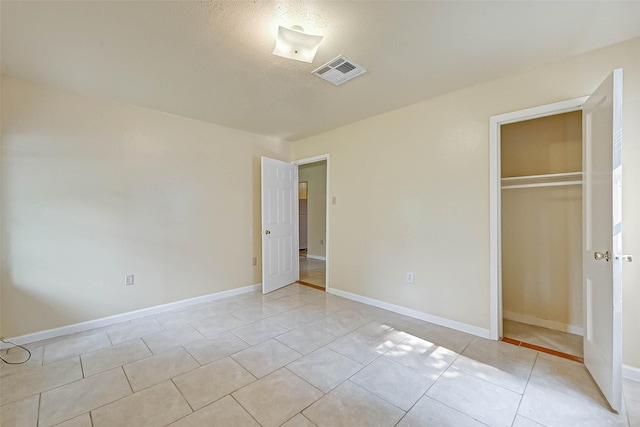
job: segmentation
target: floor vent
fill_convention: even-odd
[[[366,72],[366,69],[341,55],[321,66],[312,72],[312,74],[316,75],[325,80],[337,86]]]

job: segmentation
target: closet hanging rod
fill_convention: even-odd
[[[569,177],[573,177],[578,178],[582,176],[582,172],[570,172],[566,173],[545,174],[524,176],[508,177],[500,179],[504,182],[507,181],[519,181],[526,180],[543,179],[564,178]]]
[[[575,181],[548,182],[538,183],[525,184],[513,185],[509,185],[501,186],[502,190],[512,189],[525,188],[546,187],[561,186],[578,185],[582,185],[582,181],[573,180]]]

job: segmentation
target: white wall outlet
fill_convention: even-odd
[[[252,264],[253,266],[257,266],[257,259],[258,258],[254,257],[252,259]]]
[[[133,274],[129,274],[125,276],[125,285],[128,286],[133,286],[134,284],[134,276]]]
[[[409,284],[413,284],[414,282],[414,273],[412,272],[407,272],[406,275],[406,282]]]

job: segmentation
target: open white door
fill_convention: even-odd
[[[263,295],[299,280],[298,227],[298,169],[296,165],[268,158],[262,157],[261,161],[262,177],[261,189],[262,199],[262,283]]]
[[[620,411],[622,394],[622,254],[621,152],[622,138],[622,69],[617,69],[609,76],[583,105],[583,217],[584,237],[583,248],[584,313],[585,319],[584,352],[585,364],[614,411]]]

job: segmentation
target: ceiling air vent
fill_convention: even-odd
[[[312,73],[337,86],[366,72],[366,69],[341,55],[316,69]]]

